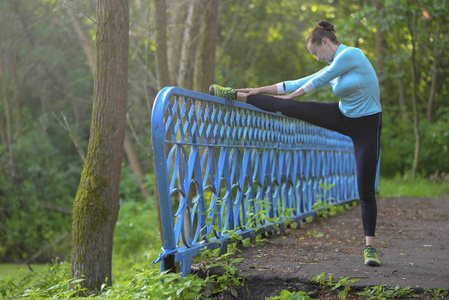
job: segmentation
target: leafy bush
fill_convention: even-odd
[[[112,287],[103,286],[100,294],[91,296],[88,298],[101,299],[193,299],[199,298],[201,289],[206,285],[205,281],[191,274],[187,275],[181,280],[181,274],[177,273],[161,273],[155,268],[148,268],[144,266],[137,269],[123,281],[119,282]],[[0,277],[0,295],[6,299],[84,299],[88,294],[81,286],[82,279],[76,280],[69,279],[69,266],[65,263],[59,264],[55,263],[51,268],[41,273],[23,273],[14,277]],[[84,297],[75,297],[77,294]]]
[[[425,176],[432,175],[436,173],[449,173],[449,108],[440,109],[439,118],[434,123],[430,123],[427,121],[422,120],[422,143],[420,167],[421,173]]]
[[[2,242],[0,246],[0,261],[23,261],[27,260],[40,250],[45,250],[45,255],[38,256],[37,261],[48,262],[55,256],[67,261],[70,256],[70,236],[72,221],[71,212],[82,169],[83,163],[81,159],[74,149],[73,144],[69,137],[60,138],[57,143],[64,144],[63,139],[68,144],[63,147],[72,151],[61,152],[61,147],[54,147],[56,137],[51,137],[45,132],[37,128],[31,130],[20,140],[12,144],[13,162],[5,155],[0,155],[0,238]],[[158,228],[156,213],[153,205],[149,204],[150,199],[144,199],[134,175],[128,166],[124,164],[121,175],[120,189],[121,209],[115,235],[116,239],[115,248],[120,257],[137,257],[150,249],[159,248]],[[65,236],[63,242],[55,244],[49,247],[54,241]],[[62,213],[51,208],[65,209],[68,213]],[[0,153],[6,153],[1,145]],[[57,133],[56,136],[66,133]]]
[[[0,157],[3,172],[0,173],[0,190],[1,194],[0,201],[0,238],[2,242],[0,249],[0,261],[18,261],[27,259],[43,247],[48,246],[65,232],[70,232],[71,222],[71,216],[46,208],[45,205],[53,207],[60,207],[70,210],[74,195],[81,171],[81,160],[68,162],[59,158],[62,154],[55,149],[49,136],[45,133],[35,131],[23,137],[21,141],[12,145],[13,161],[9,160],[5,155]],[[59,256],[66,256],[69,249],[65,247],[58,250],[53,254]]]
[[[114,259],[131,260],[134,262],[142,262],[150,258],[150,254],[154,255],[155,251],[160,249],[161,246],[159,234],[159,229],[157,221],[157,214],[155,209],[150,209],[151,206],[148,200],[143,202],[129,201],[125,201],[121,203],[118,220],[116,226],[114,236]]]
[[[413,164],[415,144],[415,137],[412,128],[410,124],[395,123],[386,113],[384,116],[384,125],[382,129],[381,175],[387,177],[393,177],[399,174],[403,175],[410,171]],[[420,120],[421,144],[421,148],[419,170],[420,174],[427,177],[436,173],[449,173],[449,146],[448,142],[449,138],[449,108],[441,108],[438,113],[439,116],[434,123],[430,123],[425,119]]]

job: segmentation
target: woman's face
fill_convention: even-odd
[[[335,55],[335,53],[331,48],[327,40],[323,38],[321,45],[314,44],[310,43],[308,43],[307,48],[310,53],[315,56],[318,61],[323,61],[328,63],[332,61]]]

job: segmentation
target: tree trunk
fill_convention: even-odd
[[[81,44],[87,60],[87,62],[93,74],[94,72],[95,74],[95,58],[94,53],[92,49],[90,41],[87,35],[83,29],[80,23],[78,18],[75,14],[72,8],[67,9],[70,21],[77,35],[81,42]]]
[[[148,191],[145,187],[143,177],[143,173],[138,155],[133,146],[132,143],[128,137],[128,135],[125,135],[124,144],[124,150],[126,154],[132,171],[137,180],[140,190],[142,194],[146,200],[150,197],[150,195]]]
[[[413,165],[412,172],[412,176],[415,177],[418,171],[420,154],[421,140],[419,126],[419,117],[417,103],[417,87],[419,83],[417,78],[416,67],[416,39],[417,31],[416,27],[417,23],[416,16],[416,12],[417,11],[413,10],[411,24],[409,28],[411,34],[412,40],[412,53],[411,57],[412,71],[412,93],[413,115],[413,126],[415,137],[415,148]]]
[[[181,57],[178,76],[178,86],[186,89],[193,90],[193,76],[195,63],[196,51],[198,46],[199,38],[199,30],[201,19],[201,2],[204,0],[192,0],[189,9],[186,26],[184,31],[183,40],[183,45],[181,51]]]
[[[155,52],[156,58],[156,63],[158,86],[159,91],[164,87],[170,85],[170,80],[168,64],[167,45],[167,21],[166,0],[155,0],[155,8],[156,30],[156,42],[155,40],[156,48]]]
[[[158,89],[160,90],[164,87],[170,85],[170,80],[168,63],[167,46],[167,8],[165,0],[155,0],[155,8],[156,30],[156,67],[158,82]],[[161,217],[160,204],[156,174],[154,174],[155,202],[157,213],[159,229],[159,234],[160,240],[162,245],[164,245],[163,226]],[[153,162],[153,170],[157,170],[154,166],[154,159]]]
[[[83,50],[87,60],[89,66],[93,74],[95,75],[95,60],[94,51],[91,46],[87,35],[85,31],[82,27],[79,21],[72,8],[68,9],[69,18],[74,29],[77,35],[81,42]],[[124,151],[128,160],[130,164],[131,169],[133,173],[136,177],[140,189],[145,199],[148,199],[149,195],[147,190],[144,185],[142,178],[143,173],[140,161],[138,156],[130,139],[129,140],[125,134],[124,145]]]
[[[15,116],[16,120],[15,120],[17,132],[19,140],[21,140],[23,136],[22,121],[21,107],[20,102],[19,91],[17,83],[16,67],[17,57],[17,53],[18,52],[14,51],[14,54],[11,60],[11,79],[12,85],[15,110]]]
[[[438,70],[439,49],[438,45],[439,37],[439,23],[437,23],[436,27],[435,38],[433,42],[434,44],[434,54],[432,70],[431,88],[430,90],[429,97],[427,105],[427,120],[431,123],[433,122],[434,118],[434,106],[436,90]]]
[[[3,124],[3,116],[2,118],[3,113],[0,113],[0,136],[2,144],[3,145],[6,152],[9,153],[9,146],[8,141],[6,135],[5,128]],[[6,84],[4,83],[3,72],[3,63],[2,49],[0,44],[0,77],[2,92],[2,97],[4,100],[8,98],[7,97]],[[3,108],[6,109],[6,108],[7,107]]]
[[[9,105],[7,85],[3,67],[3,55],[1,47],[0,48],[0,79],[2,91],[2,95],[4,107],[4,111],[6,124],[6,128],[2,128],[2,130],[6,130],[6,134],[5,139],[6,145],[5,149],[7,149],[10,158],[12,158],[12,149],[11,151],[12,138],[11,115]]]
[[[383,86],[383,82],[384,80],[382,75],[383,73],[383,69],[385,62],[385,52],[387,45],[384,37],[385,35],[385,30],[382,29],[381,22],[383,20],[377,20],[376,24],[378,28],[375,34],[376,46],[376,72],[380,82],[380,85]],[[372,4],[378,12],[382,11],[384,7],[382,2],[378,0],[371,0]]]
[[[400,76],[397,80],[398,92],[398,98],[399,106],[401,111],[402,119],[403,124],[406,124],[407,120],[407,110],[405,100],[404,85],[403,81]],[[402,65],[401,63],[400,58],[396,65],[396,69],[398,75],[402,73]],[[396,47],[396,57],[401,57],[400,56],[399,54],[400,52],[397,46]]]
[[[5,133],[5,130],[3,124],[3,119],[0,113],[0,137],[2,144],[7,152],[9,153],[9,145],[8,145]]]
[[[71,278],[84,278],[83,284],[89,291],[98,291],[103,283],[112,284],[111,266],[112,262],[113,236],[119,209],[119,183],[121,170],[123,146],[125,133],[128,66],[129,36],[129,5],[128,0],[98,0],[97,5],[96,64],[96,71],[94,79],[94,97],[90,136],[86,161],[84,166],[74,204],[72,234]]]
[[[199,92],[208,93],[208,87],[214,82],[215,62],[215,54],[218,37],[219,0],[210,0],[205,3],[204,12],[205,16],[201,25],[199,45],[197,49],[194,72],[194,90]]]
[[[188,10],[187,1],[172,0],[168,10],[171,14],[170,19],[169,36],[167,43],[168,43],[168,53],[167,51],[168,59],[169,73],[170,81],[169,85],[178,86],[178,75],[181,56],[183,44],[183,38],[184,30],[186,22],[187,14]]]

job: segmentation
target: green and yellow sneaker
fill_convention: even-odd
[[[380,266],[380,262],[378,257],[379,255],[378,251],[372,246],[366,246],[366,248],[364,250],[364,264],[370,266]]]
[[[224,98],[228,100],[236,100],[237,96],[237,92],[232,88],[228,87],[222,87],[216,84],[212,84],[209,88],[209,94],[212,95],[219,97]]]

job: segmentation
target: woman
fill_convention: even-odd
[[[364,250],[364,264],[371,266],[380,266],[378,251],[374,248],[375,232],[377,217],[377,208],[375,194],[375,181],[380,151],[380,138],[382,122],[379,86],[376,74],[371,64],[360,49],[353,47],[347,47],[338,41],[335,34],[334,26],[326,20],[321,20],[315,30],[311,31],[306,40],[307,50],[319,60],[330,64],[314,74],[307,77],[291,81],[286,81],[273,85],[255,88],[234,89],[221,87],[215,84],[210,87],[210,94],[232,100],[239,99],[266,111],[280,112],[284,115],[303,120],[309,123],[341,133],[350,137],[353,141],[357,170],[358,191],[361,204],[362,221],[365,235],[366,246]],[[340,97],[340,101],[331,103],[309,102],[301,102],[292,100],[330,84],[335,95]]]

